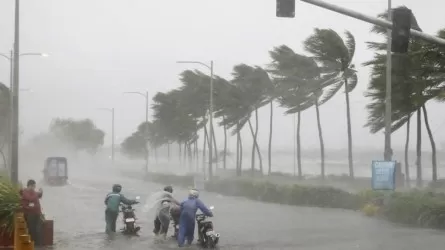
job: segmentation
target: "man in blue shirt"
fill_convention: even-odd
[[[178,235],[178,243],[179,247],[183,247],[186,239],[189,245],[191,245],[193,241],[194,237],[195,222],[195,218],[198,208],[205,215],[209,217],[213,217],[213,213],[208,209],[200,199],[198,199],[199,195],[199,191],[196,189],[192,189],[189,191],[189,195],[188,199],[182,202],[180,208],[179,230]]]

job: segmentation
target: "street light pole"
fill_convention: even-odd
[[[210,68],[211,75],[210,78],[210,102],[209,113],[210,111],[209,118],[210,127],[209,130],[209,145],[210,143],[209,152],[209,167],[208,165],[209,171],[209,179],[211,179],[213,175],[213,169],[212,165],[213,157],[213,91],[213,65],[213,61],[211,61]]]
[[[209,65],[199,61],[177,61],[177,63],[188,64],[199,64],[206,67],[210,70],[210,91],[209,96],[210,94],[209,115],[209,125],[210,123],[209,130],[209,163],[208,167],[209,179],[213,177],[213,170],[212,166],[213,156],[213,91],[213,81],[214,75],[213,64],[213,60],[211,60]]]
[[[385,109],[385,130],[384,153],[384,161],[392,161],[391,137],[391,133],[392,115],[391,116],[392,108],[392,57],[391,48],[392,36],[391,38],[392,33],[391,29],[387,29],[387,54],[386,77],[386,86]],[[388,0],[388,21],[391,22],[392,20],[392,5],[391,0]]]
[[[20,4],[19,0],[15,0],[15,21],[13,61],[13,75],[12,98],[12,107],[13,111],[12,120],[12,127],[11,150],[11,180],[13,184],[18,184],[19,156],[19,110],[18,106],[19,100],[19,62],[20,48],[19,44],[20,34],[19,24],[20,16],[19,18],[20,8]]]
[[[124,92],[124,94],[136,94],[144,97],[145,99],[145,120],[146,128],[145,135],[146,143],[145,147],[146,151],[145,160],[145,172],[148,173],[149,158],[148,139],[148,132],[149,134],[148,127],[148,122],[149,104],[149,98],[148,91],[144,92],[146,93],[138,92]]]
[[[114,166],[115,160],[115,110],[116,109],[112,108],[112,149],[111,147],[112,153],[111,151],[112,155],[112,162]]]
[[[14,86],[14,66],[15,62],[14,57],[14,50],[10,50],[9,56],[5,54],[1,53],[0,52],[0,56],[1,56],[8,60],[10,63],[9,97],[9,116],[8,118],[9,124],[8,128],[9,132],[7,137],[8,143],[8,153],[9,155],[7,164],[8,169],[12,171],[12,166],[11,168],[12,162],[12,141],[13,137],[12,135],[14,131],[13,127],[14,127],[13,119],[14,115],[14,107],[13,109],[14,104],[13,99],[14,101],[14,90],[13,92]],[[44,53],[23,53],[18,55],[18,57],[23,56],[32,56],[30,55],[38,56],[47,57],[48,55]],[[11,172],[11,178],[13,177]],[[18,103],[17,106],[18,108]]]

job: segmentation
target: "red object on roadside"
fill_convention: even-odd
[[[8,233],[2,230],[0,230],[0,248],[3,249],[6,247],[13,246],[14,244],[14,234],[12,233]]]
[[[53,245],[54,228],[54,224],[53,220],[44,220],[43,223],[42,227],[43,235],[42,234],[43,239],[42,242],[43,246],[49,246]]]

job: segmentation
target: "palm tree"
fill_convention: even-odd
[[[124,139],[124,140],[121,144],[122,152],[127,155],[131,157],[143,157],[145,154],[145,144],[146,146],[145,140],[143,134],[140,134],[138,130],[131,135]]]
[[[237,176],[240,176],[242,172],[242,142],[240,132],[250,117],[251,109],[250,111],[248,103],[245,98],[248,93],[245,88],[241,88],[241,87],[232,82],[226,82],[223,87],[218,85],[219,88],[224,88],[224,91],[220,91],[217,96],[215,104],[215,117],[225,117],[220,124],[227,129],[232,129],[232,135],[237,135],[237,150],[236,157],[237,161],[236,170]]]
[[[6,164],[6,157],[3,151],[4,146],[7,144],[10,126],[9,125],[10,117],[9,119],[10,111],[10,92],[9,90],[4,84],[0,83],[0,153],[4,164]]]
[[[257,66],[253,67],[243,64],[239,64],[234,67],[232,75],[234,77],[232,81],[235,85],[239,86],[246,94],[244,103],[247,107],[246,114],[248,117],[247,122],[253,138],[253,143],[251,165],[252,174],[254,173],[255,163],[255,148],[259,158],[260,168],[260,172],[263,173],[262,158],[257,140],[258,132],[258,109],[267,104],[267,89],[270,88],[271,82],[267,73],[261,68]],[[253,129],[250,119],[252,111],[255,115],[255,132]]]
[[[353,35],[347,31],[345,32],[346,40],[343,40],[336,32],[331,29],[315,29],[314,34],[305,40],[304,43],[305,50],[309,52],[322,67],[324,75],[330,75],[329,80],[332,77],[338,76],[336,81],[332,82],[329,90],[320,102],[321,105],[331,98],[344,86],[345,91],[346,113],[348,141],[348,159],[349,173],[350,177],[354,177],[353,159],[352,148],[352,136],[351,125],[350,108],[349,93],[357,86],[357,77],[354,65],[352,63],[355,51],[355,40]]]
[[[431,57],[431,53],[437,55],[430,47],[432,46],[418,39],[414,38],[410,40],[410,47],[407,54],[392,54],[393,65],[392,86],[392,132],[406,124],[409,132],[409,120],[415,111],[417,115],[417,144],[416,148],[417,154],[416,164],[417,168],[417,185],[421,186],[422,179],[421,160],[421,131],[422,121],[421,116],[423,112],[425,122],[432,148],[433,181],[437,180],[437,174],[436,151],[434,139],[428,122],[425,105],[427,101],[436,98],[440,98],[440,92],[443,87],[444,78],[439,77],[445,72],[438,62],[437,58]],[[372,98],[373,102],[368,105],[369,116],[367,125],[373,134],[384,128],[384,109],[386,74],[386,43],[368,42],[368,46],[376,52],[374,59],[364,64],[372,66],[371,81],[366,95]],[[372,31],[378,34],[385,34],[385,30],[376,26]],[[420,30],[414,15],[411,22],[414,29]],[[408,147],[405,145],[405,169],[408,169],[407,158]],[[378,16],[382,18],[387,18],[387,13],[383,13]],[[405,170],[407,179],[409,182],[409,171]],[[409,140],[407,136],[407,145]]]
[[[214,104],[215,118],[221,118],[222,122],[218,124],[223,127],[224,133],[224,138],[223,161],[223,168],[226,169],[226,160],[228,152],[227,151],[227,136],[226,115],[222,112],[217,112],[224,109],[230,103],[227,103],[231,101],[229,93],[231,87],[229,82],[223,78],[215,76],[214,83],[215,92],[214,99]]]
[[[201,127],[202,129],[204,123],[194,116],[197,114],[196,108],[189,102],[191,99],[186,91],[173,90],[165,94],[163,93],[157,93],[153,99],[154,103],[152,106],[154,113],[155,120],[152,124],[159,124],[158,126],[162,128],[164,140],[167,142],[176,142],[180,145],[184,145],[185,150],[198,139],[197,132]]]
[[[278,100],[281,106],[287,108],[286,114],[292,114],[297,113],[298,119],[296,135],[298,176],[302,179],[301,150],[300,132],[301,120],[301,112],[315,105],[317,115],[317,125],[319,133],[321,160],[321,174],[324,179],[325,174],[324,156],[324,144],[320,119],[319,106],[319,98],[323,96],[323,89],[337,80],[332,74],[321,75],[321,69],[317,64],[313,58],[297,54],[287,46],[282,45],[269,52],[273,62],[269,66],[269,71],[272,75],[277,85],[275,93],[279,96]]]

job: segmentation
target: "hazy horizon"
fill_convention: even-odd
[[[382,38],[370,33],[371,25],[301,2],[297,2],[296,19],[275,18],[275,1],[236,0],[214,1],[195,0],[162,2],[156,1],[80,0],[76,1],[62,0],[21,0],[21,52],[42,52],[51,55],[45,58],[25,57],[21,58],[20,79],[21,88],[33,90],[20,93],[20,124],[23,129],[22,142],[46,130],[51,120],[56,117],[80,119],[89,117],[106,133],[105,146],[111,143],[111,115],[96,108],[116,108],[116,144],[128,137],[145,118],[144,99],[139,96],[122,95],[124,91],[149,91],[150,100],[158,91],[167,91],[180,86],[178,74],[185,69],[198,69],[206,73],[206,68],[176,64],[176,60],[198,60],[206,62],[214,59],[216,75],[230,79],[233,66],[239,63],[263,66],[270,62],[268,51],[284,43],[299,53],[303,53],[301,42],[313,32],[313,28],[331,28],[342,34],[346,29],[356,37],[356,53],[353,61],[358,71],[359,81],[357,87],[351,94],[351,104],[353,151],[363,148],[383,149],[383,132],[372,135],[364,126],[367,115],[365,105],[370,101],[363,96],[369,81],[369,68],[363,67],[362,63],[372,58],[373,52],[366,48],[366,41],[375,41]],[[325,148],[347,148],[346,119],[344,97],[340,91],[334,98],[320,108]],[[445,1],[435,1],[436,8],[426,8],[424,3],[412,0],[393,0],[393,6],[405,5],[413,10],[422,29],[429,34],[434,34],[440,29],[445,27],[445,22],[438,22],[434,17],[441,16],[440,10],[445,6]],[[273,148],[292,148],[293,124],[293,115],[283,115],[284,110],[275,104],[274,115]],[[8,53],[11,48],[13,39],[13,1],[0,1],[2,21],[0,27],[3,36],[0,42],[0,52]],[[302,113],[301,141],[304,148],[319,148],[318,136],[314,108]],[[444,140],[443,104],[431,101],[427,105],[431,127],[438,147]],[[334,3],[375,16],[387,7],[385,1],[341,2]],[[260,121],[258,141],[261,149],[267,148],[269,132],[269,108],[262,108],[259,112]],[[404,126],[392,136],[393,150],[404,149],[406,131]],[[5,60],[0,66],[0,82],[9,83],[9,63]],[[431,150],[428,136],[423,126],[422,133],[422,150]],[[244,146],[251,145],[252,141],[249,130],[245,128],[242,132]],[[415,148],[416,123],[412,121],[410,147]],[[215,132],[220,148],[223,136],[222,128],[216,127]],[[235,138],[231,137],[231,149],[235,146]]]

